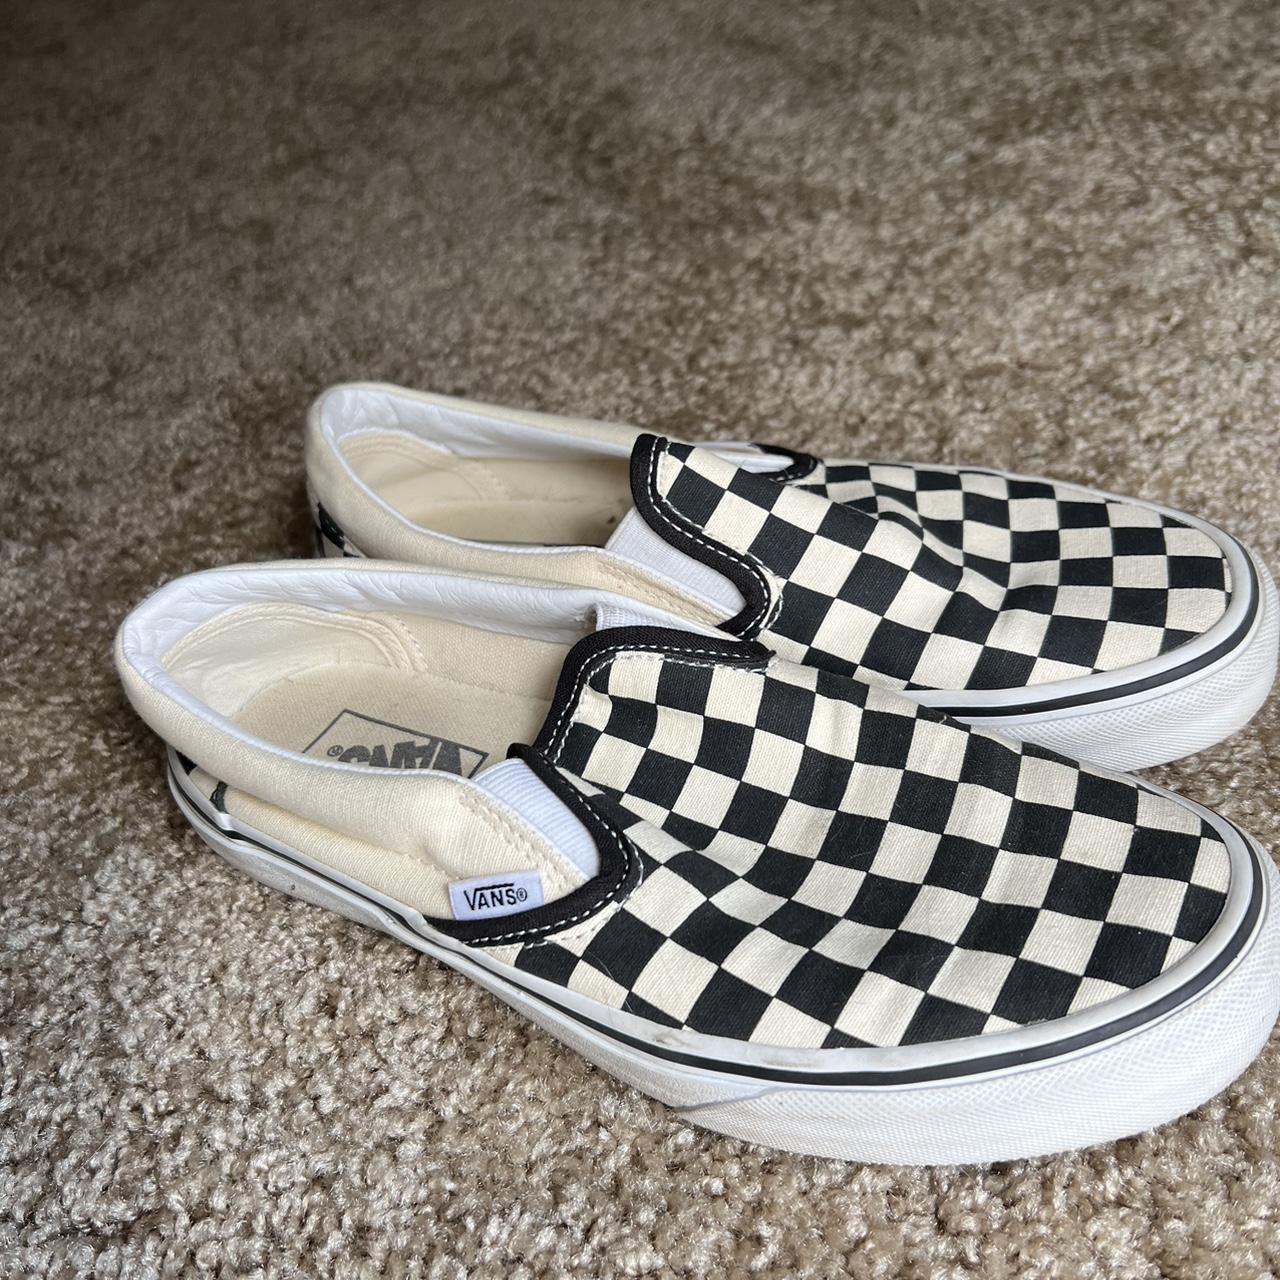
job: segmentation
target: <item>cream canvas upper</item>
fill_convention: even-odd
[[[537,735],[568,646],[607,618],[687,625],[619,597],[579,589],[435,575],[387,563],[360,563],[335,574],[333,564],[294,562],[232,567],[176,580],[137,607],[118,632],[115,657],[126,692],[144,719],[207,777],[226,783],[227,810],[286,843],[321,849],[328,864],[373,875],[375,886],[431,916],[449,915],[448,883],[492,873],[535,869],[543,874],[547,901],[562,896],[584,880],[583,868],[550,841],[547,833],[564,831],[558,804],[535,782],[511,778],[519,763],[501,764],[509,743]],[[440,768],[369,768],[335,758],[336,734],[378,736],[374,725],[387,725],[389,738],[458,744],[465,776]],[[499,773],[496,790],[485,780]]]

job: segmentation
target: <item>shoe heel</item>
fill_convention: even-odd
[[[191,804],[170,776],[170,788],[183,815],[203,842],[229,864],[266,886],[312,905],[332,911],[355,923],[395,936],[386,919],[376,907],[354,894],[348,894],[308,870],[269,850],[231,838],[204,818]]]

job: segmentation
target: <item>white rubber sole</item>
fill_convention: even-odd
[[[1182,1003],[1107,1038],[1051,1056],[938,1080],[882,1085],[777,1083],[723,1066],[694,1065],[661,1056],[664,1029],[654,1026],[651,1045],[624,1042],[536,994],[537,980],[509,969],[528,989],[444,937],[407,926],[418,913],[324,871],[295,850],[288,856],[216,825],[200,811],[172,773],[169,781],[177,803],[200,837],[225,860],[267,885],[385,933],[473,979],[609,1074],[676,1109],[697,1125],[758,1144],[818,1156],[891,1164],[968,1164],[1035,1156],[1115,1140],[1173,1120],[1215,1096],[1245,1069],[1264,1045],[1280,1011],[1280,933],[1272,925],[1272,906],[1279,881],[1269,856],[1253,849],[1260,869],[1255,918],[1225,967]],[[903,1051],[883,1050],[890,1062]]]

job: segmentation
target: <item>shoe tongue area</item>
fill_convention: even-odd
[[[650,626],[654,625],[654,618],[621,598],[597,604],[593,612],[596,633],[614,629]]]
[[[741,614],[747,599],[733,579],[717,567],[715,549],[703,540],[704,555],[698,555],[699,541],[672,519],[673,504],[660,487],[659,466],[672,449],[687,453],[691,446],[676,445],[662,437],[643,435],[637,439],[631,455],[631,488],[635,506],[624,516],[605,545],[606,551],[633,564],[638,564],[691,594],[729,619]],[[736,444],[727,444],[723,455],[706,448],[698,450],[729,476],[741,475],[748,482],[756,479],[755,470],[776,470],[775,456]],[[774,484],[761,475],[759,483]]]
[[[921,531],[896,520],[887,521],[770,475],[779,468],[741,465],[741,458],[645,435],[636,442],[631,461],[631,486],[635,506],[620,524],[609,544],[616,552],[645,564],[725,610],[736,621],[725,629],[751,633],[743,614],[761,620],[812,547],[821,568],[824,544],[834,544],[854,554],[846,572],[862,573],[863,553],[874,540],[875,555],[869,558],[866,573],[874,574],[883,560],[903,569],[921,568],[938,583],[954,578],[960,570],[923,545]]]
[[[605,546],[606,550],[628,562],[642,566],[711,606],[728,619],[742,612],[745,602],[742,592],[728,577],[669,542],[659,529],[652,527],[638,509],[633,508],[620,522]]]
[[[595,841],[583,823],[547,786],[522,759],[510,758],[485,770],[476,780],[478,787],[514,811],[549,842],[558,857],[588,880],[599,872],[600,856]]]

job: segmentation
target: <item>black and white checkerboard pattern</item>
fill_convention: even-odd
[[[545,754],[643,854],[643,880],[627,899],[594,919],[537,944],[501,949],[500,958],[588,996],[659,1022],[754,1042],[816,1047],[912,1044],[989,1033],[1069,1014],[1146,983],[1189,951],[1219,916],[1227,890],[1228,856],[1219,838],[1190,811],[1142,786],[957,724],[888,690],[776,660],[766,672],[675,655],[631,651],[594,668]]]
[[[707,450],[669,444],[653,473],[654,497],[712,540],[761,564],[781,584],[781,604],[760,638],[790,659],[874,675],[894,688],[951,689],[1013,688],[1122,668],[1173,650],[1219,621],[1230,598],[1229,572],[1220,551],[1207,534],[1136,503],[1108,500],[1070,486],[970,470],[870,464],[822,464],[797,484],[779,484],[736,467]]]

